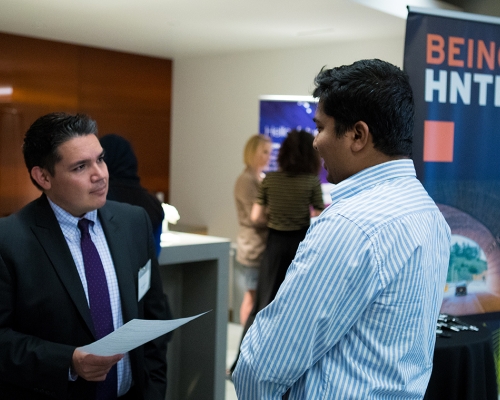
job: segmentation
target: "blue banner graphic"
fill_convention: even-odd
[[[304,130],[314,135],[317,133],[316,126],[313,120],[317,105],[316,99],[309,96],[298,96],[273,95],[260,97],[260,121],[259,132],[270,137],[272,141],[272,152],[268,170],[273,171],[278,170],[277,158],[281,144],[290,131],[294,129],[299,130]],[[328,192],[330,187],[326,179],[326,171],[322,167],[319,175],[321,183],[324,185],[325,197],[330,203]]]
[[[500,19],[456,12],[436,13],[415,12],[410,8],[407,23],[404,64],[414,91],[416,107],[413,156],[417,170],[417,175],[440,208],[451,227],[453,239],[446,291],[441,312],[457,315],[478,314],[500,311],[500,159],[498,155],[500,142]]]

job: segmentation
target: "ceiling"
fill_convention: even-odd
[[[199,55],[222,54],[244,51],[312,46],[347,40],[391,37],[404,35],[405,19],[392,14],[404,16],[406,12],[406,5],[447,7],[446,3],[427,0],[235,0],[0,0],[0,32],[15,34],[172,59]],[[390,14],[379,10],[388,5]]]

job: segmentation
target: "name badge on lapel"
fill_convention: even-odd
[[[145,266],[140,269],[138,273],[138,301],[140,301],[150,288],[151,282],[151,260],[149,260],[145,265]]]

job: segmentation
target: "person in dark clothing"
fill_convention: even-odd
[[[158,256],[161,249],[160,242],[164,212],[160,201],[153,195],[141,186],[138,174],[138,162],[130,142],[121,136],[116,134],[109,134],[100,138],[100,143],[105,152],[104,159],[107,165],[109,174],[109,187],[107,199],[131,204],[140,206],[144,208],[149,216],[152,224],[157,254]]]
[[[101,356],[85,352],[81,347],[93,342],[118,329],[133,319],[164,320],[172,319],[163,288],[157,259],[155,255],[151,223],[144,208],[107,200],[108,173],[99,139],[96,121],[86,115],[57,112],[39,117],[26,132],[22,148],[28,174],[35,186],[42,192],[40,197],[13,214],[0,220],[0,398],[22,400],[73,400],[106,399],[164,400],[167,388],[166,365],[167,337],[159,337],[124,354]],[[139,287],[148,288],[139,292]]]

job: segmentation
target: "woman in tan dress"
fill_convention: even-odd
[[[245,275],[246,289],[240,310],[240,323],[244,326],[254,304],[259,269],[267,238],[268,230],[265,223],[253,223],[250,218],[252,206],[256,199],[260,184],[264,176],[263,171],[268,165],[271,152],[271,142],[268,136],[257,134],[249,138],[244,149],[244,162],[246,167],[237,179],[234,190],[234,194],[238,216],[239,230],[237,238],[237,246],[236,261],[244,267]]]

